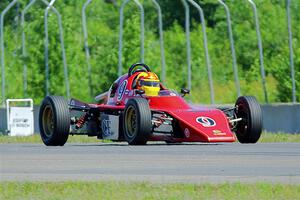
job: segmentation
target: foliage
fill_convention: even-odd
[[[85,1],[68,1],[55,2],[55,6],[62,16],[64,37],[68,69],[68,74],[72,97],[88,101],[93,101],[93,96],[105,91],[117,77],[118,65],[119,9],[122,1],[95,1],[87,8],[88,30],[89,37],[88,41],[91,53],[92,83],[88,82],[87,66],[84,47],[81,13],[81,9]],[[21,0],[19,4],[14,6],[5,18],[5,57],[6,97],[15,98],[32,97],[38,105],[45,95],[45,81],[44,12],[45,6],[38,0],[25,16],[26,21],[25,28],[27,56],[22,56],[20,16],[21,9],[25,6],[27,1]],[[291,81],[286,12],[285,2],[276,0],[257,1],[264,51],[264,61],[266,70],[268,95],[271,102],[290,102],[292,97],[291,93],[292,87]],[[206,19],[209,51],[212,65],[214,86],[217,103],[232,103],[236,98],[237,94],[234,82],[230,47],[227,30],[226,17],[224,9],[217,1],[207,0],[199,2],[204,11]],[[260,63],[253,14],[250,4],[245,1],[232,1],[227,2],[231,11],[232,21],[241,86],[243,95],[256,95],[260,102],[264,102],[261,84]],[[184,27],[184,10],[181,0],[174,1],[159,1],[162,7],[164,23],[164,35],[167,72],[166,86],[178,90],[183,87],[187,87],[187,76],[186,45]],[[191,95],[188,100],[198,103],[210,103],[207,71],[203,46],[203,38],[202,31],[199,21],[199,12],[190,5],[191,17],[192,75],[193,81]],[[136,5],[131,0],[125,8],[123,55],[122,61],[124,74],[131,64],[140,61],[140,14]],[[50,93],[60,95],[66,94],[61,48],[56,15],[52,11],[49,17],[49,45]],[[151,66],[156,73],[161,74],[160,48],[157,21],[157,13],[151,1],[143,0],[145,12],[145,62]],[[300,15],[298,2],[293,1],[291,6],[292,18],[294,59],[296,78],[297,99],[300,100],[300,47],[299,43],[300,35]],[[23,65],[28,66],[28,92],[24,95]],[[0,1],[0,10],[1,12],[10,1]],[[92,87],[92,96],[89,89],[90,83]]]

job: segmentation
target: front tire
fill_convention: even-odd
[[[39,115],[39,121],[40,133],[43,143],[48,146],[63,146],[66,142],[68,138],[70,129],[70,115],[69,110],[68,103],[63,97],[59,96],[47,96],[43,101],[40,108]]]
[[[147,142],[152,132],[152,121],[151,123],[152,116],[150,108],[147,100],[142,98],[134,98],[136,99],[131,99],[127,102],[124,113],[123,118],[123,123],[124,137],[126,141],[127,141],[129,145],[145,145]]]
[[[242,121],[239,121],[236,127],[236,135],[240,143],[256,143],[259,139],[261,135],[262,129],[262,113],[261,108],[255,97],[251,96],[242,96],[237,99],[235,106],[236,106],[236,108],[235,113],[237,118],[242,118]]]

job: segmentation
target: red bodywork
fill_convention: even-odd
[[[188,104],[181,96],[174,92],[167,89],[161,84],[161,88],[160,95],[156,97],[148,97],[143,95],[135,94],[135,90],[133,87],[135,79],[140,72],[136,72],[132,76],[124,75],[114,82],[110,89],[107,93],[103,94],[104,98],[101,98],[105,101],[101,104],[88,104],[92,107],[96,107],[103,112],[115,110],[116,111],[124,111],[126,103],[130,98],[145,98],[148,100],[151,111],[158,111],[166,113],[170,116],[178,121],[179,129],[182,133],[184,137],[178,138],[162,134],[153,134],[150,138],[150,140],[155,141],[187,142],[235,142],[236,138],[231,129],[229,121],[226,115],[219,109],[203,107],[194,107]]]

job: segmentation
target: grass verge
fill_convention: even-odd
[[[275,133],[263,132],[259,141],[261,143],[283,142],[300,142],[300,134],[293,134],[279,133]],[[19,143],[42,143],[40,136],[37,133],[36,135],[25,137],[12,137],[8,136],[0,135],[0,144]],[[106,141],[100,140],[95,137],[81,136],[69,136],[68,143],[92,143],[107,142],[109,141]]]
[[[0,136],[0,144],[19,143],[43,143],[39,134],[36,134],[31,136],[21,137],[17,136],[17,137],[4,136]],[[100,140],[95,137],[91,137],[79,135],[80,136],[69,136],[67,143],[98,143]]]
[[[265,143],[282,142],[300,142],[300,134],[293,134],[281,133],[277,133],[263,132],[260,139],[259,140],[260,143]]]
[[[14,199],[41,199],[70,199],[74,200],[79,199],[134,199],[216,199],[242,199],[246,200],[261,199],[270,199],[274,200],[279,199],[299,199],[300,195],[300,185],[285,185],[264,183],[250,184],[235,183],[233,184],[198,184],[164,184],[142,183],[108,182],[70,182],[48,183],[36,183],[2,182],[0,185],[0,197],[7,200]]]

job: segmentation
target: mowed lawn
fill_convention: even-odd
[[[300,134],[293,134],[279,133],[275,133],[263,132],[259,141],[260,143],[264,143],[269,142],[267,143],[278,142],[300,142]],[[1,135],[0,136],[0,144],[19,143],[42,143],[42,141],[39,135],[35,134],[36,135],[25,137],[12,137]],[[96,137],[80,136],[69,136],[67,143],[91,143],[106,142],[110,142],[97,139]]]
[[[86,199],[110,199],[114,200],[125,199],[145,199],[149,200],[154,199],[181,199],[212,199],[216,200],[221,199],[227,200],[238,199],[248,200],[260,199],[258,200],[269,199],[273,200],[280,199],[300,199],[300,185],[279,185],[266,183],[248,184],[235,183],[233,184],[203,184],[199,185],[195,184],[165,184],[143,183],[108,182],[75,182],[43,183],[36,182],[34,183],[18,183],[2,182],[0,185],[0,198],[5,200],[16,199],[24,200],[27,199],[40,199],[38,200],[49,199],[79,200]]]

